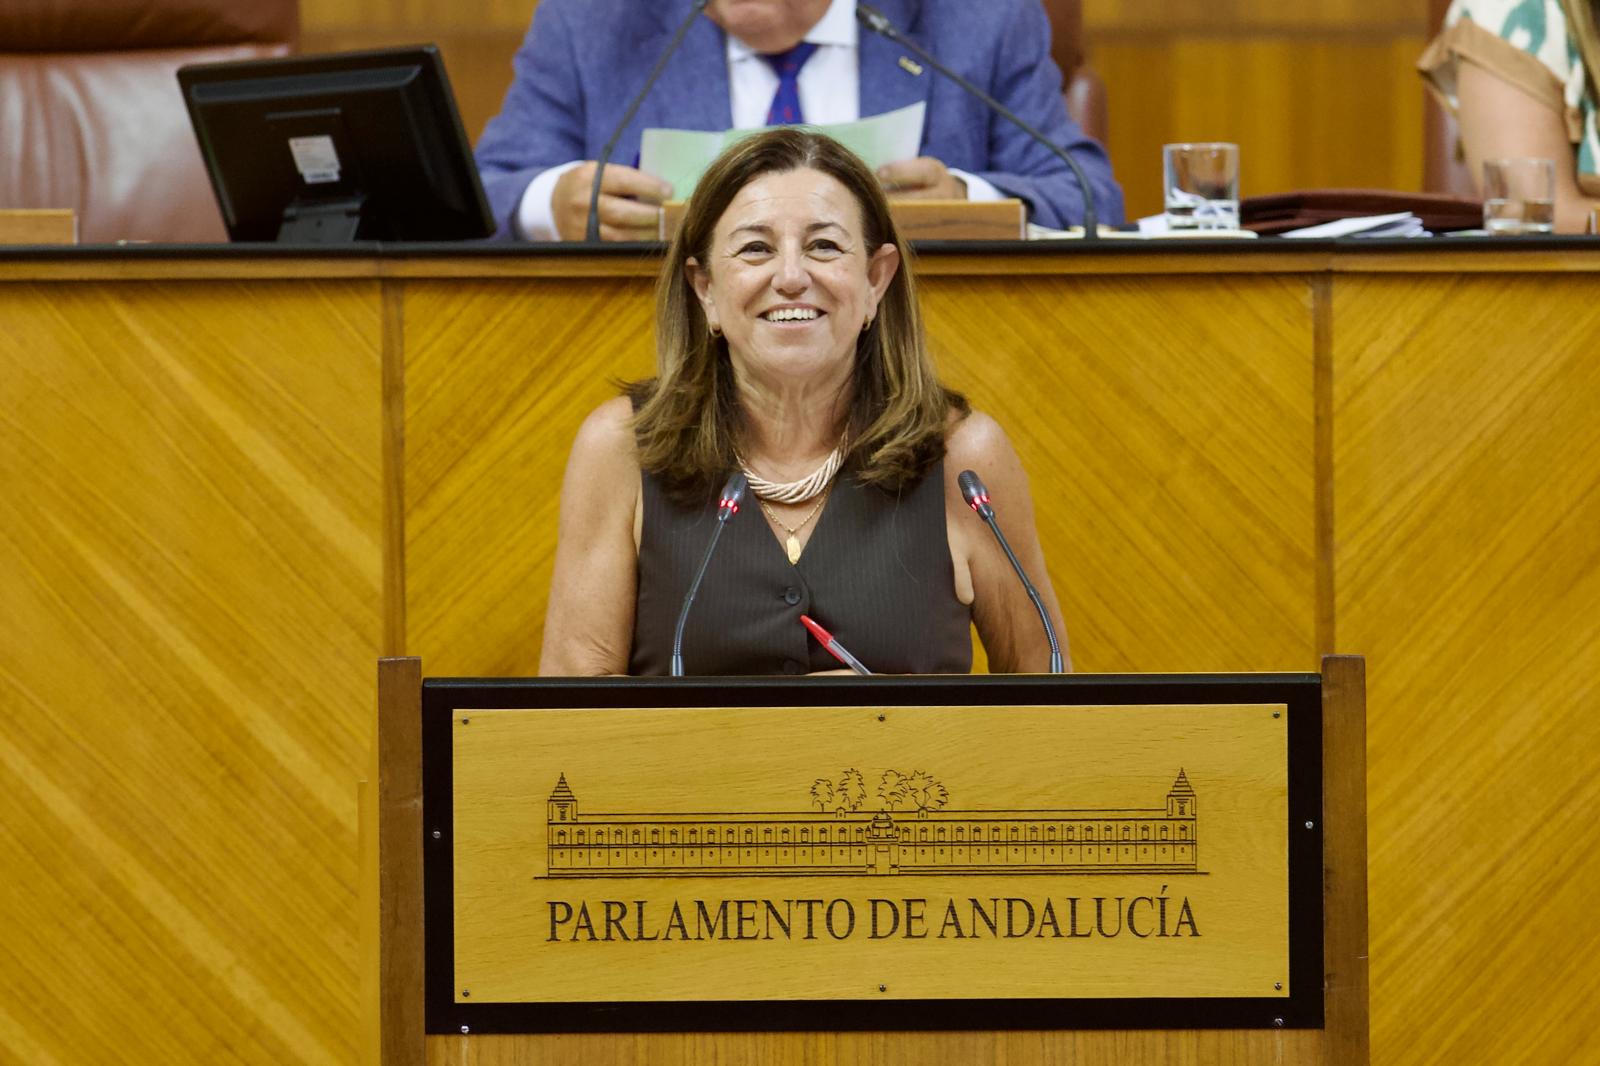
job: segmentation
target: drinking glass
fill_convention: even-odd
[[[1239,152],[1236,144],[1212,142],[1171,144],[1163,146],[1165,212],[1168,228],[1174,230],[1217,229],[1235,230],[1239,224]]]
[[[1484,230],[1493,235],[1549,234],[1553,231],[1554,209],[1554,165],[1552,160],[1541,158],[1515,158],[1484,161]]]

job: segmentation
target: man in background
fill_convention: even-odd
[[[653,126],[710,131],[797,122],[821,125],[853,121],[923,101],[927,106],[920,156],[884,166],[878,174],[894,197],[987,200],[1017,197],[1026,202],[1032,222],[1060,228],[1082,220],[1082,193],[1070,169],[1054,154],[932,70],[925,70],[902,48],[859,26],[855,0],[711,0],[705,17],[696,21],[622,137],[604,172],[599,211],[603,239],[650,240],[657,238],[657,205],[673,195],[666,183],[635,168],[642,131]],[[515,76],[500,113],[487,126],[475,153],[500,236],[535,240],[582,239],[597,156],[690,8],[690,0],[542,0],[514,64]],[[1103,148],[1081,132],[1066,114],[1059,71],[1049,56],[1049,22],[1037,0],[882,0],[876,5],[895,26],[1072,154],[1089,180],[1102,223],[1122,221],[1122,198]]]

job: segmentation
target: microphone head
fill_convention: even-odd
[[[977,474],[970,469],[961,471],[958,476],[958,483],[964,499],[973,510],[982,516],[987,517],[993,514],[987,489]]]
[[[718,508],[718,519],[723,522],[738,512],[748,486],[747,476],[742,472],[737,472],[728,479],[720,493]]]
[[[857,19],[873,32],[886,36],[892,37],[894,33],[894,27],[887,17],[870,5],[858,2],[856,9]]]

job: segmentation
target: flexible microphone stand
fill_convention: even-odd
[[[710,0],[694,0],[688,15],[680,25],[671,41],[604,147],[598,158],[592,184],[585,238],[585,242],[594,243],[600,241],[598,207],[604,170],[618,142],[669,61],[678,49],[687,32],[706,7]]]
[[[690,609],[727,521],[738,512],[748,484],[748,478],[740,471],[728,479],[720,495],[714,531],[701,562],[681,607],[675,627],[671,660],[671,677],[685,676],[681,649],[684,631]]]
[[[1083,240],[1098,240],[1098,218],[1092,190],[1080,165],[1068,153],[987,93],[943,64],[919,44],[902,34],[887,17],[866,3],[857,3],[857,18],[868,29],[909,50],[921,60],[1016,126],[1065,162],[1077,179],[1083,202]]]
[[[958,476],[958,482],[964,499],[988,526],[999,543],[1038,613],[1050,646],[1050,673],[1064,673],[1064,663],[1055,629],[1039,594],[1025,572],[996,521],[986,487],[973,470],[963,470]]]

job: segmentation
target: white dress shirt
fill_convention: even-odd
[[[802,39],[819,46],[798,73],[797,84],[804,119],[810,124],[823,125],[855,121],[860,118],[858,37],[861,30],[856,18],[856,0],[833,0],[825,14]],[[726,51],[733,128],[763,127],[780,79],[769,63],[745,43],[728,34]],[[559,240],[554,217],[553,196],[557,179],[583,161],[575,160],[543,171],[529,185],[518,206],[518,226],[525,240],[541,241]],[[1000,200],[1005,195],[981,177],[953,168],[949,172],[965,182],[968,200]]]

